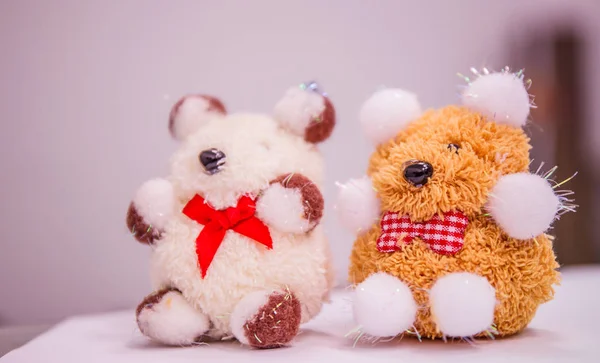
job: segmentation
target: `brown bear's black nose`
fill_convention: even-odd
[[[404,170],[404,175],[405,179],[415,186],[420,187],[426,184],[428,180],[433,174],[433,168],[431,164],[426,162],[421,161],[417,161],[407,166]]]
[[[202,151],[199,156],[199,159],[205,170],[207,174],[212,175],[221,171],[221,167],[225,162],[225,154],[221,151],[217,149],[212,148],[207,150]]]

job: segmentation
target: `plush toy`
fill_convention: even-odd
[[[199,342],[234,338],[251,347],[270,348],[286,345],[296,336],[300,325],[315,316],[327,300],[333,282],[329,248],[320,223],[325,204],[320,189],[323,182],[323,159],[316,145],[329,137],[335,124],[335,113],[332,104],[313,82],[289,90],[276,106],[272,116],[248,113],[227,114],[224,105],[216,98],[203,95],[191,95],[183,98],[172,107],[169,124],[170,132],[182,144],[171,160],[171,175],[165,179],[154,179],[143,184],[135,195],[127,213],[127,226],[137,240],[151,246],[151,275],[155,292],[145,298],[137,309],[137,323],[142,333],[156,341],[171,345],[190,345]]]
[[[360,117],[364,132],[377,148],[370,159],[366,177],[349,181],[341,186],[336,206],[341,222],[358,236],[353,247],[349,277],[354,284],[353,315],[362,332],[372,337],[390,337],[407,332],[429,338],[503,336],[519,332],[531,321],[539,305],[553,298],[553,285],[560,281],[550,236],[545,233],[562,213],[573,209],[568,191],[556,191],[560,185],[552,180],[553,168],[546,173],[530,172],[529,141],[523,129],[532,106],[522,72],[512,73],[507,68],[499,72],[479,72],[462,91],[462,104],[423,112],[415,95],[399,89],[386,89],[376,92],[362,107]]]

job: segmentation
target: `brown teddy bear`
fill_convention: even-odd
[[[539,305],[553,298],[553,286],[559,282],[558,266],[552,247],[552,237],[545,233],[561,214],[574,208],[569,192],[556,190],[562,183],[555,183],[551,177],[556,167],[545,173],[529,173],[529,140],[522,128],[526,123],[531,105],[522,72],[512,73],[507,68],[499,72],[484,71],[467,84],[462,94],[462,105],[422,112],[416,97],[411,93],[397,89],[385,89],[374,94],[362,107],[360,118],[365,133],[377,148],[371,156],[366,177],[352,180],[341,186],[336,207],[342,223],[358,235],[353,247],[349,278],[356,286],[353,299],[354,318],[363,333],[378,337],[396,336],[407,331],[431,338],[510,335],[523,330],[532,319]]]

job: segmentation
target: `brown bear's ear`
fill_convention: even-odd
[[[215,118],[226,116],[226,108],[220,100],[212,96],[198,94],[193,95],[187,95],[183,97],[172,107],[169,118],[169,130],[173,138],[180,141],[184,139],[191,134],[198,130],[200,126],[209,120]]]
[[[462,103],[470,109],[483,115],[489,120],[500,124],[504,124],[515,127],[521,127],[525,125],[527,121],[531,107],[532,107],[529,95],[525,84],[522,70],[513,74],[507,66],[501,72],[490,72],[486,69],[481,73],[474,71],[476,78],[472,80],[466,77],[468,84],[462,94]]]
[[[309,82],[288,90],[283,97],[276,105],[273,113],[275,118],[281,125],[285,129],[303,137],[307,142],[314,143],[319,143],[327,139],[331,134],[334,128],[336,120],[335,108],[327,96],[318,89],[318,85],[314,82]]]
[[[420,104],[416,96],[412,93],[401,89],[393,88],[387,88],[375,92],[363,105],[360,111],[359,118],[363,131],[367,137],[374,145],[378,145],[392,139],[411,122],[419,117],[422,112]]]

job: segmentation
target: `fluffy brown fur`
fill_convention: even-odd
[[[425,220],[451,210],[460,210],[468,216],[470,222],[466,232],[463,250],[452,256],[444,256],[433,252],[419,239],[395,253],[380,253],[375,246],[380,232],[379,220],[371,229],[356,240],[351,257],[350,280],[357,285],[373,273],[382,271],[397,277],[409,285],[420,307],[415,326],[422,337],[442,337],[431,318],[427,291],[439,277],[452,272],[471,272],[487,278],[495,289],[498,302],[495,312],[495,323],[499,335],[509,335],[519,332],[531,321],[539,305],[551,299],[554,293],[553,286],[560,281],[550,236],[540,235],[535,240],[519,241],[508,237],[486,213],[485,206],[490,190],[500,175],[528,171],[530,142],[521,129],[489,122],[481,116],[461,107],[450,106],[439,110],[428,111],[394,139],[380,146],[371,157],[368,172],[380,197],[383,211],[395,211],[409,215],[413,221]],[[425,186],[416,189],[403,178],[404,163],[411,160],[427,161],[433,166],[434,174]],[[449,144],[460,145],[457,153]]]
[[[301,307],[299,301],[290,293],[285,294],[279,293],[275,293],[270,296],[267,302],[250,321],[248,321],[245,327],[246,336],[252,347],[265,349],[276,348],[282,346],[290,342],[297,334],[299,329],[301,318]]]
[[[325,96],[324,99],[325,108],[319,117],[315,118],[306,129],[305,134],[305,141],[312,143],[319,143],[327,139],[332,134],[336,121],[336,117],[335,110],[330,100]]]
[[[161,233],[151,226],[145,222],[138,212],[136,208],[133,203],[130,203],[126,217],[126,221],[127,227],[137,241],[144,244],[152,244],[156,239],[160,238]]]

